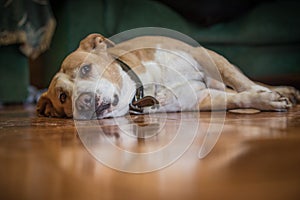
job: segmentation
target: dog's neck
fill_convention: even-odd
[[[116,60],[121,68],[122,68],[122,70],[126,72],[129,76],[135,83],[136,87],[135,100],[138,100],[144,97],[144,91],[143,84],[138,75],[132,70],[130,66],[129,66],[124,62],[118,58],[116,58]]]
[[[129,110],[131,114],[141,114],[143,113],[143,109],[144,107],[155,106],[159,104],[159,103],[155,97],[151,96],[144,96],[144,89],[143,84],[138,75],[134,72],[130,66],[129,66],[124,62],[118,58],[116,58],[116,60],[119,65],[126,74],[130,77],[131,81],[133,81],[136,89],[135,92],[135,94],[132,99],[130,103],[129,101]],[[125,85],[127,85],[126,82]]]

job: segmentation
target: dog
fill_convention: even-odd
[[[65,58],[58,73],[53,78],[47,91],[42,94],[37,104],[37,115],[51,117],[63,117],[79,119],[98,119],[123,116],[129,113],[140,114],[155,112],[203,111],[245,109],[254,109],[260,111],[285,111],[300,100],[300,94],[298,90],[292,87],[283,86],[279,87],[273,87],[257,83],[251,80],[226,59],[217,53],[203,47],[195,47],[176,39],[162,36],[141,36],[116,44],[100,34],[95,33],[89,35],[81,41],[78,48]]]

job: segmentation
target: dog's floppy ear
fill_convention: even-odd
[[[40,97],[37,103],[36,109],[36,113],[40,116],[51,116],[51,109],[53,109],[53,107],[51,101],[47,96],[47,92],[44,92]]]
[[[90,51],[96,49],[101,49],[106,50],[106,48],[113,47],[115,44],[111,41],[106,38],[100,34],[94,33],[89,35],[80,42],[79,49],[85,50],[86,51]]]

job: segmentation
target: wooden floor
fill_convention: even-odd
[[[0,108],[0,199],[4,200],[15,199],[37,199],[41,200],[54,199],[83,199],[87,200],[102,199],[184,199],[188,200],[217,199],[283,199],[287,200],[300,199],[300,106],[294,108],[287,112],[278,113],[274,112],[265,112],[249,115],[226,113],[225,125],[221,114],[216,114],[215,121],[211,121],[212,113],[175,113],[167,115],[135,116],[131,118],[109,119],[100,121],[95,124],[87,124],[78,128],[82,122],[75,122],[71,119],[40,118],[35,116],[34,107],[30,106],[11,106]],[[112,152],[108,149],[109,143],[118,149],[144,154],[148,151],[152,152],[165,146],[167,147],[185,131],[188,136],[177,142],[179,147],[190,138],[194,139],[192,145],[184,151],[182,156],[163,168],[146,173],[131,173],[131,169],[141,172],[146,167],[156,163],[166,161],[174,155],[170,153],[163,155],[163,159],[149,159],[139,168],[134,168],[137,161],[124,158],[123,154]],[[114,166],[121,167],[114,169],[108,167],[106,162],[95,157],[95,153],[103,153],[110,159],[123,162],[115,162]],[[221,135],[213,135],[216,142],[215,147],[206,132],[209,127],[222,127]],[[199,158],[199,150],[206,143],[212,145],[206,149],[208,155],[202,159]],[[150,136],[143,139],[134,137],[137,133],[137,127],[143,127],[143,135],[138,137]],[[195,119],[199,119],[199,129],[195,128]],[[105,133],[101,137],[94,132],[98,127],[99,133]],[[196,130],[195,139],[189,135]],[[125,129],[130,135],[122,135]],[[130,172],[123,172],[119,170],[126,169]],[[179,132],[182,125],[184,131]],[[88,125],[93,128],[87,130]],[[103,140],[106,137],[110,139]]]

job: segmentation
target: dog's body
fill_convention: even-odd
[[[194,47],[174,39],[158,36],[147,36],[134,38],[116,45],[99,34],[92,34],[81,41],[79,48],[69,55],[64,61],[59,72],[54,77],[47,92],[42,95],[37,106],[37,111],[40,115],[59,117],[72,117],[80,119],[87,119],[123,116],[129,112],[129,105],[135,95],[137,82],[127,71],[121,68],[123,64],[131,68],[143,85],[145,95],[154,97],[159,103],[158,107],[147,107],[142,110],[143,113],[154,112],[165,112],[203,110],[217,110],[247,108],[272,111],[283,111],[291,107],[290,100],[300,101],[300,93],[292,87],[276,87],[270,88],[259,85],[250,80],[223,57],[212,51],[199,47]]]

